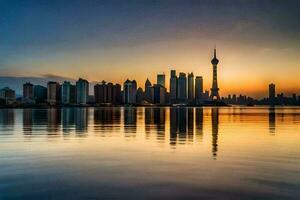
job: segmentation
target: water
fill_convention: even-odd
[[[76,108],[54,109],[0,109],[0,199],[299,199],[300,193],[300,108],[293,107],[279,108],[258,107],[198,108]]]

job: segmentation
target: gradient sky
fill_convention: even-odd
[[[210,62],[214,45],[217,45],[219,61],[219,84],[221,96],[230,93],[241,93],[255,96],[266,96],[268,84],[273,81],[277,87],[277,92],[289,93],[293,92],[300,93],[300,52],[300,1],[294,0],[200,0],[190,1],[186,0],[134,1],[111,1],[45,0],[27,1],[0,0],[0,76],[43,76],[48,74],[73,78],[83,77],[91,81],[99,81],[103,80],[122,83],[128,78],[137,80],[139,86],[143,86],[147,77],[154,83],[158,72],[165,72],[168,84],[170,69],[192,73],[204,76],[205,90],[211,87],[212,69]]]

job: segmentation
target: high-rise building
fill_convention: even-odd
[[[151,96],[153,96],[151,90],[152,92],[152,85],[148,78],[147,79],[145,83],[145,90],[144,99],[148,102],[152,102],[153,97]]]
[[[55,104],[59,103],[60,97],[60,87],[59,83],[51,81],[49,83],[48,81],[47,88],[47,102],[51,105],[55,105]]]
[[[11,104],[15,102],[15,91],[7,87],[3,88],[0,91],[0,100],[5,104]]]
[[[33,84],[29,83],[31,82],[26,82],[28,83],[23,84],[23,98],[26,99],[32,99],[33,101],[34,97],[34,93],[33,86],[34,88]]]
[[[159,84],[164,87],[165,87],[165,74],[163,73],[161,74],[157,74],[157,84]]]
[[[113,101],[113,84],[112,83],[108,83],[107,86],[107,92],[106,103],[112,103]]]
[[[71,94],[70,92],[71,88],[71,83],[68,81],[64,81],[63,85],[62,83],[61,92],[62,90],[61,95],[62,95],[61,98],[61,103],[64,104],[70,104],[70,100]]]
[[[124,103],[127,104],[135,104],[136,102],[136,97],[137,85],[135,80],[131,81],[128,78],[124,83],[123,89],[123,93]]]
[[[179,73],[178,82],[177,99],[181,102],[185,102],[187,98],[187,81],[186,74],[181,72]]]
[[[202,76],[196,76],[195,81],[195,99],[198,100],[202,100],[203,98],[203,80]]]
[[[76,83],[76,90],[77,104],[87,104],[88,97],[89,93],[89,82],[86,80],[79,78],[79,79]]]
[[[71,84],[70,87],[70,104],[76,104],[77,97],[76,94],[76,86],[73,84]]]
[[[113,87],[113,104],[120,104],[122,103],[121,92],[121,85],[119,84],[115,84]]]
[[[193,73],[188,73],[188,98],[189,102],[193,101],[195,96],[193,95],[195,95],[194,90],[195,90],[194,83],[194,77]]]
[[[137,90],[136,97],[136,103],[142,103],[142,102],[144,99],[144,93],[142,89],[142,88],[139,87]]]
[[[275,88],[275,84],[271,83],[270,85],[269,83],[269,104],[274,105],[275,103],[275,97],[276,93]]]
[[[160,84],[156,84],[153,86],[154,92],[154,96],[153,103],[158,104],[163,104],[165,103],[166,95],[166,88],[164,87]]]
[[[212,60],[211,61],[211,62],[213,66],[213,78],[211,92],[210,96],[211,100],[218,99],[216,100],[220,100],[218,84],[217,77],[217,66],[219,62],[219,61],[216,56],[216,48],[214,48],[214,56]]]
[[[45,103],[47,99],[47,88],[43,86],[39,85],[35,85],[34,88],[34,98],[37,104],[38,103]]]
[[[176,70],[171,70],[170,83],[170,101],[172,102],[176,101],[177,97],[177,86],[178,80],[176,74]]]

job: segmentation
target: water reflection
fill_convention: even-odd
[[[271,134],[275,134],[276,122],[276,116],[275,107],[269,107],[269,131]]]
[[[261,124],[266,123],[267,118],[267,133],[275,134],[277,124],[288,123],[298,124],[300,120],[300,114],[298,110],[286,108],[277,108],[273,107],[252,109],[246,108],[229,108],[175,107],[168,108],[154,107],[137,108],[133,107],[126,107],[124,108],[66,108],[58,109],[54,108],[46,109],[25,109],[21,110],[5,109],[0,110],[0,121],[1,135],[5,129],[7,135],[14,128],[15,120],[15,112],[21,113],[22,126],[23,134],[29,137],[36,135],[40,135],[59,136],[62,132],[65,136],[74,133],[79,136],[83,136],[94,135],[99,136],[136,137],[138,133],[143,134],[145,139],[164,143],[166,140],[172,148],[181,145],[202,143],[206,132],[208,137],[211,138],[211,150],[213,157],[216,157],[219,150],[218,144],[220,130],[219,125],[220,120],[225,123],[240,124],[242,129],[242,124],[255,122]],[[89,117],[91,112],[93,117]]]
[[[219,124],[219,108],[212,108],[211,113],[212,130],[212,153],[214,157],[215,158],[216,158],[218,150],[218,140]]]

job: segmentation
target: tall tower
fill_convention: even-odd
[[[212,60],[211,61],[211,62],[213,66],[213,78],[211,92],[210,98],[213,99],[211,100],[215,99],[219,100],[220,98],[218,90],[219,91],[217,80],[217,66],[219,62],[219,61],[216,56],[216,48],[214,48],[214,56]]]

